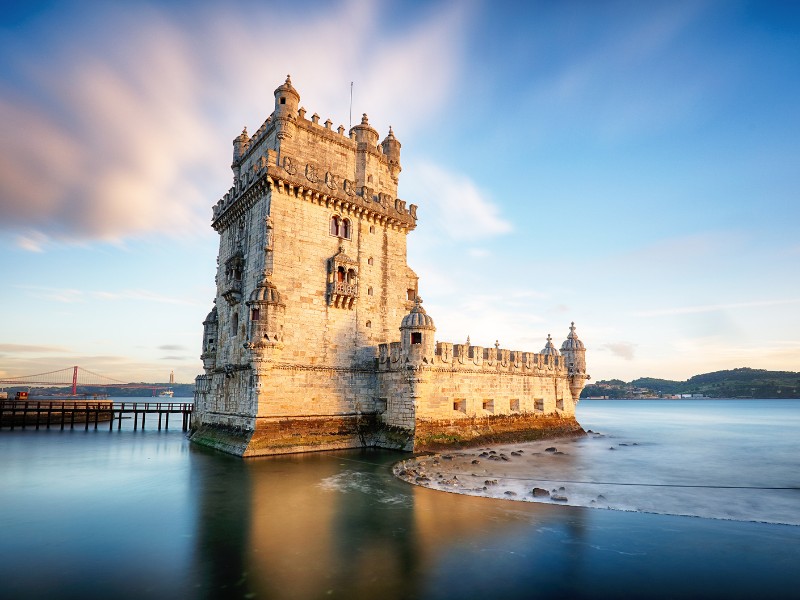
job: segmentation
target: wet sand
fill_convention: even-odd
[[[486,446],[473,449],[422,455],[401,461],[394,466],[393,471],[395,475],[406,482],[436,490],[477,496],[521,501],[563,504],[570,503],[570,487],[568,482],[558,481],[558,472],[568,471],[574,463],[570,448],[581,438],[570,437],[530,442]],[[590,504],[609,509],[602,494],[592,499],[582,498],[578,505]],[[592,433],[588,435],[600,437]]]

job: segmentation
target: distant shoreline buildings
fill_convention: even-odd
[[[275,90],[274,111],[251,137],[246,130],[233,140],[233,186],[213,208],[212,226],[219,234],[215,305],[204,321],[202,356],[205,372],[197,377],[191,441],[243,456],[371,446],[417,451],[442,445],[477,443],[485,440],[528,439],[581,430],[574,417],[576,403],[587,379],[584,347],[573,324],[559,352],[549,335],[543,350],[538,353],[479,346],[435,341],[435,322],[422,306],[416,273],[406,264],[407,235],[417,226],[417,206],[397,198],[401,145],[390,128],[382,142],[366,116],[348,131],[301,108],[299,94],[289,79]]]

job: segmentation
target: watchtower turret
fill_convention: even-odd
[[[548,334],[546,344],[542,351],[540,353],[545,356],[552,356],[556,357],[559,356],[559,353],[552,341],[552,338],[550,334]]]
[[[416,295],[413,308],[403,319],[400,326],[401,334],[401,353],[406,356],[409,362],[418,364],[424,362],[431,362],[435,353],[435,342],[434,335],[436,330],[433,320],[421,306],[422,298]]]
[[[250,324],[249,345],[250,349],[258,349],[270,347],[280,349],[282,345],[283,316],[285,311],[285,305],[280,294],[275,286],[269,279],[269,272],[265,270],[262,280],[258,286],[253,290],[247,303],[250,311],[249,320]]]
[[[296,89],[292,86],[290,77],[288,74],[285,82],[275,90],[275,106],[272,120],[276,122],[276,134],[278,139],[291,138],[294,134],[296,115],[297,115],[300,98],[299,94]]]
[[[250,138],[245,127],[244,126],[242,133],[237,136],[233,141],[233,155],[231,167],[234,173],[234,185],[240,176],[240,163],[242,158],[247,150],[250,143]]]
[[[382,150],[387,159],[391,176],[396,182],[401,171],[400,158],[400,150],[401,146],[400,142],[396,139],[390,126],[388,135],[381,143]]]
[[[570,331],[566,340],[562,343],[561,352],[564,357],[568,370],[568,374],[570,382],[570,388],[574,401],[577,403],[585,383],[590,377],[586,373],[585,350],[584,344],[578,337],[574,322],[571,322]]]
[[[217,347],[218,339],[218,312],[216,304],[207,316],[203,323],[204,332],[201,358],[203,363],[206,374],[210,374],[216,366]]]

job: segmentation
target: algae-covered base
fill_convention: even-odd
[[[255,419],[255,429],[250,429],[204,424],[194,429],[190,435],[190,441],[225,452],[244,457],[372,447],[419,452],[473,447],[488,444],[525,442],[560,437],[586,435],[574,417],[519,415],[501,415],[437,421],[418,420],[414,431],[387,425],[375,415],[347,415],[324,417],[261,418]]]
[[[444,421],[418,420],[416,425],[414,451],[419,452],[467,448],[490,444],[527,442],[538,440],[585,435],[584,430],[574,417],[553,415],[547,416],[523,414],[519,415],[501,415]]]
[[[402,450],[412,450],[412,433],[404,429],[388,426],[380,422],[375,415],[346,415],[342,416],[278,418],[259,418],[255,420],[255,429],[250,429],[204,424],[195,429],[190,436],[191,441],[217,450],[244,457],[375,447]]]

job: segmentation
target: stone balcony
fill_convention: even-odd
[[[327,292],[329,304],[339,308],[351,309],[358,295],[358,285],[345,282],[333,282],[328,284],[328,288]]]

